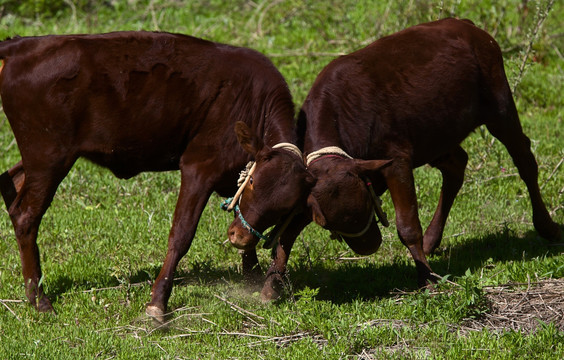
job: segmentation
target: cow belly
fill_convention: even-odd
[[[83,157],[97,164],[107,168],[118,178],[127,179],[132,177],[142,172],[151,171],[167,171],[179,169],[179,155],[155,153],[148,154],[140,151],[126,152],[114,151],[106,154],[100,153],[91,153],[83,155]]]

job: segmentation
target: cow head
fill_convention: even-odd
[[[314,179],[308,171],[300,155],[282,148],[272,148],[263,143],[262,139],[256,136],[247,125],[242,122],[236,122],[235,129],[238,140],[243,149],[254,157],[256,165],[253,173],[249,176],[239,200],[238,201],[238,213],[228,230],[229,241],[236,247],[242,249],[254,248],[260,239],[257,235],[275,224],[281,225],[293,212],[302,211],[306,208],[307,196],[314,183]],[[276,228],[272,231],[277,232]]]
[[[382,238],[375,216],[376,201],[380,201],[371,192],[371,179],[378,179],[380,169],[389,164],[392,160],[366,160],[352,159],[339,156],[326,156],[310,163],[308,168],[317,180],[306,202],[311,209],[313,220],[319,225],[332,232],[334,236],[344,239],[354,252],[366,255],[376,252],[381,242]]]

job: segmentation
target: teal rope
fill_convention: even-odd
[[[227,211],[227,209],[230,203],[232,202],[233,198],[234,197],[231,197],[227,199],[222,202],[220,206],[222,210]]]
[[[269,237],[264,235],[253,228],[244,218],[240,210],[238,205],[235,205],[233,209],[238,216],[244,228],[250,232],[252,234],[263,240],[268,241]],[[221,205],[221,209],[227,211],[228,206],[232,202],[233,198],[234,197],[232,197],[223,201]]]

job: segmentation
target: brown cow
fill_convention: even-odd
[[[500,48],[492,37],[469,21],[445,19],[415,26],[383,38],[360,50],[332,61],[318,76],[303,105],[298,122],[299,131],[304,134],[304,152],[307,156],[307,168],[317,180],[307,200],[286,196],[288,202],[284,204],[268,202],[273,196],[272,190],[260,194],[258,189],[275,189],[274,185],[258,184],[258,178],[265,182],[290,182],[289,178],[303,176],[287,167],[270,165],[269,172],[257,165],[255,187],[245,189],[240,205],[241,212],[253,208],[254,217],[248,216],[247,221],[259,231],[273,224],[278,218],[267,218],[267,214],[276,213],[276,209],[309,206],[310,211],[295,218],[292,233],[281,238],[262,293],[265,300],[278,296],[278,290],[295,236],[311,219],[344,239],[353,250],[362,254],[369,254],[377,250],[381,242],[381,235],[374,219],[374,209],[379,210],[377,195],[388,189],[395,207],[397,229],[400,239],[408,248],[416,263],[419,285],[423,286],[434,277],[425,256],[439,245],[449,210],[463,182],[467,153],[458,145],[477,127],[484,123],[491,133],[505,145],[529,191],[532,204],[534,226],[543,238],[560,239],[560,227],[552,221],[542,200],[537,181],[538,169],[527,138],[523,133],[505,73]],[[443,181],[439,203],[434,216],[424,235],[420,224],[412,169],[428,163],[442,172]],[[235,219],[229,230],[230,237],[240,237],[239,242],[253,243],[252,235],[241,231],[239,220]],[[302,192],[311,185],[303,181],[300,188],[291,191]],[[247,151],[253,154],[258,150],[247,147]],[[388,161],[358,159],[383,159]]]
[[[215,191],[224,197],[234,193],[238,173],[251,158],[238,144],[234,129],[235,121],[243,121],[255,137],[269,146],[264,155],[275,160],[296,157],[294,153],[271,147],[282,142],[295,143],[293,102],[285,80],[269,60],[256,51],[211,42],[178,34],[142,32],[119,32],[107,34],[17,38],[0,43],[0,58],[4,60],[0,78],[0,89],[4,110],[14,133],[22,158],[21,162],[2,175],[0,185],[17,237],[27,298],[40,311],[54,311],[42,288],[39,253],[36,240],[41,219],[50,204],[58,186],[80,156],[108,168],[119,178],[128,178],[144,171],[181,170],[181,186],[163,267],[152,288],[152,298],[146,312],[162,321],[172,289],[174,270],[191,245],[199,219],[210,195]],[[243,255],[244,269],[257,263],[255,249],[251,249]]]

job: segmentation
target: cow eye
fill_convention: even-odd
[[[253,177],[251,176],[249,180],[249,184],[252,185],[253,185]]]

